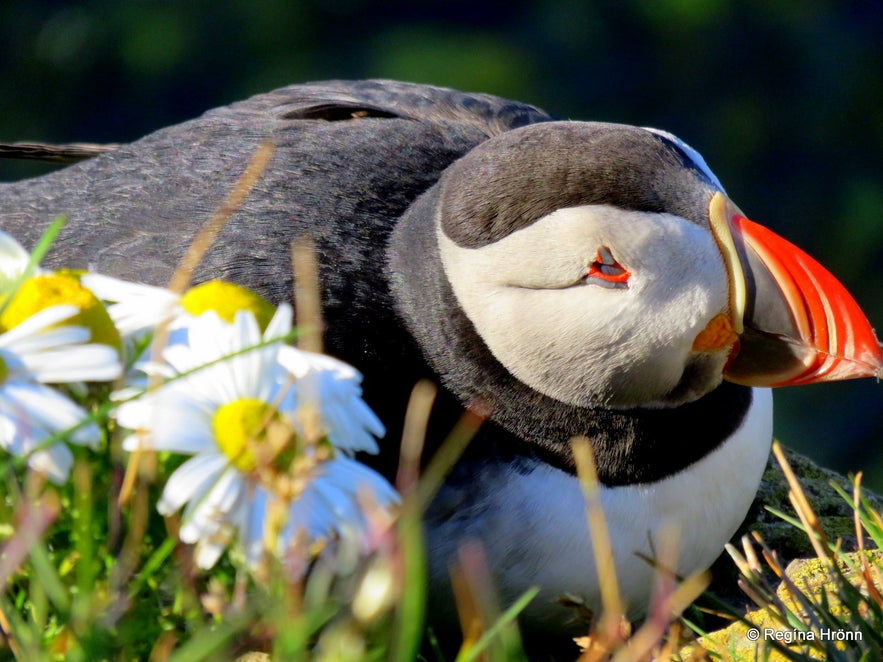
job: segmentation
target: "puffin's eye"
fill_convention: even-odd
[[[628,287],[627,283],[631,275],[613,256],[609,248],[602,246],[598,248],[595,259],[590,265],[586,278],[586,281],[609,288],[618,288],[623,289]]]

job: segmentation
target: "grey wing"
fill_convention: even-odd
[[[290,242],[296,237],[308,233],[318,243],[328,297],[334,303],[338,274],[377,264],[391,226],[408,205],[436,180],[446,166],[489,136],[526,124],[553,119],[536,108],[490,96],[390,81],[334,81],[287,87],[208,112],[200,118],[157,131],[140,140],[78,164],[35,179],[0,185],[0,227],[30,248],[57,214],[70,219],[45,263],[51,266],[88,268],[127,279],[165,285],[195,233],[223,202],[261,142],[271,141],[276,152],[250,196],[232,217],[197,272],[197,280],[221,276],[254,288],[276,301],[291,297]],[[366,282],[364,286],[376,294],[376,283]]]

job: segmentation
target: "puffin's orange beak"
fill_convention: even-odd
[[[747,219],[723,193],[717,193],[711,200],[709,211],[711,227],[726,266],[730,283],[730,317],[739,341],[723,375],[728,381],[753,386],[774,386],[797,385],[882,375],[883,369],[883,351],[867,318],[842,284],[809,255],[769,230]]]

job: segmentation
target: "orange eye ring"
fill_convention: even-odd
[[[591,279],[600,284],[607,284],[607,286],[617,286],[622,287],[627,285],[632,273],[625,269],[613,256],[608,248],[602,246],[598,250],[594,261],[589,265],[589,269],[587,275],[587,279]]]

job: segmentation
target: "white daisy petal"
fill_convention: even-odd
[[[48,479],[58,484],[62,484],[66,481],[73,463],[73,456],[69,448],[63,443],[55,443],[48,448],[35,451],[28,457],[28,466],[37,471],[46,475]]]
[[[292,331],[292,319],[293,311],[291,305],[284,303],[278,307],[276,312],[268,325],[264,335],[264,339],[271,340],[287,336]]]
[[[101,438],[101,431],[97,424],[90,422],[79,427],[68,436],[67,440],[78,445],[87,446],[95,450],[97,449]]]
[[[205,361],[199,361],[190,346],[192,339],[189,335],[188,331],[188,344],[176,344],[168,346],[162,350],[162,358],[175,373],[179,374],[188,373],[205,365]],[[156,363],[151,364],[146,364],[144,369],[149,365],[159,365]]]
[[[265,359],[269,354],[270,358],[275,355],[275,351],[267,346],[238,356],[230,361],[233,383],[236,393],[241,397],[247,395],[256,396],[260,390],[260,381],[267,375]],[[240,351],[249,347],[254,347],[262,342],[262,336],[255,317],[251,314],[244,311],[238,311],[234,319],[233,332],[235,350]]]
[[[375,501],[382,506],[394,504],[400,501],[399,495],[387,481],[378,473],[360,462],[344,456],[339,456],[325,464],[325,476],[327,480],[339,485],[346,485],[356,493],[360,490],[369,491]]]
[[[343,522],[360,522],[362,518],[361,512],[356,502],[355,495],[348,487],[335,484],[325,477],[325,479],[317,478],[311,487],[322,504],[329,520],[325,525],[328,530],[337,529]]]
[[[155,409],[155,401],[147,399],[141,399],[122,403],[121,405],[116,408],[114,415],[119,425],[130,430],[137,430],[144,429],[151,418]],[[127,448],[125,450],[135,450]]]
[[[87,416],[85,411],[62,394],[49,387],[34,383],[14,381],[7,381],[0,388],[0,401],[8,416],[10,412],[17,412],[24,422],[23,427],[31,426],[46,431],[49,435],[71,430],[82,423]],[[95,425],[81,428],[71,439],[82,445],[96,445],[100,439],[100,432]]]
[[[144,376],[153,376],[162,378],[168,380],[176,377],[179,373],[171,366],[166,363],[155,361],[146,360],[135,363],[134,369],[144,374]]]
[[[199,499],[192,499],[184,511],[182,524],[179,534],[182,541],[194,543],[212,542],[227,545],[235,538],[235,522],[241,518],[241,511],[246,505],[244,484],[241,476],[234,470],[228,469],[210,486],[207,493]]]
[[[349,531],[358,536],[363,536],[366,524],[359,500],[359,493],[368,492],[379,507],[387,508],[400,501],[397,493],[381,476],[361,463],[342,456],[319,465],[315,476],[302,495],[291,506],[285,536],[290,539],[297,530],[303,530],[312,538],[326,537],[333,532],[341,533]]]
[[[322,426],[331,442],[340,449],[349,452],[362,451],[376,453],[378,449],[374,436],[380,437],[385,434],[385,427],[361,398],[360,375],[355,369],[331,357],[304,352],[290,347],[283,347],[279,353],[279,362],[295,376],[295,397],[302,403],[312,403],[318,409]]]
[[[121,426],[133,430],[148,431],[144,436],[127,439],[124,443],[124,450],[132,451],[137,448],[184,453],[196,453],[216,449],[211,433],[211,423],[201,403],[182,398],[164,397],[130,401],[119,406],[116,411],[116,419]]]
[[[92,344],[57,350],[50,350],[24,356],[23,361],[27,370],[32,374],[37,381],[48,383],[66,383],[78,381],[110,381],[122,376],[122,368],[117,351],[108,345]]]
[[[161,324],[168,322],[181,313],[180,296],[164,288],[129,282],[98,274],[86,274],[81,279],[82,284],[103,301],[116,302],[108,307],[108,312],[122,337],[130,337]]]
[[[56,305],[39,311],[21,322],[0,336],[0,347],[7,347],[34,334],[44,332],[53,326],[71,317],[79,312],[78,307],[71,305]],[[76,327],[65,327],[72,334],[77,333],[82,335],[82,331],[73,331]],[[76,339],[69,342],[78,342]]]
[[[212,499],[214,508],[220,513],[224,515],[232,512],[237,504],[238,500],[242,493],[242,477],[235,469],[231,468],[224,472],[217,482],[213,489]]]
[[[63,395],[48,387],[33,383],[8,381],[0,385],[0,447],[13,454],[27,457],[30,468],[45,474],[52,481],[60,484],[66,480],[73,460],[72,454],[66,444],[60,441],[44,448],[40,446],[51,436],[62,433],[67,442],[96,447],[101,437],[100,429],[93,423],[81,424],[86,416],[85,412]]]
[[[187,502],[199,495],[201,497],[214,483],[229,464],[223,455],[215,454],[198,454],[184,463],[169,477],[158,505],[159,512],[164,515],[169,515],[177,511]]]
[[[205,540],[200,540],[196,546],[194,559],[197,566],[205,570],[212,568],[217,562],[229,543],[229,540],[224,540],[220,542]]]
[[[249,347],[253,347],[261,342],[263,338],[257,321],[253,314],[247,311],[241,310],[235,314],[234,318],[233,327],[229,335],[231,349],[238,351]]]
[[[312,539],[324,538],[330,530],[329,524],[332,519],[328,514],[322,501],[314,489],[308,488],[292,505],[290,509],[285,534],[285,538],[291,538],[299,531],[303,531]]]
[[[243,512],[243,517],[241,523],[241,531],[244,532],[241,543],[247,561],[253,568],[260,562],[264,549],[264,543],[263,539],[268,501],[267,493],[259,488],[254,490],[252,497]]]
[[[193,319],[189,327],[189,348],[192,355],[194,364],[198,366],[214,362],[233,353],[235,349],[230,341],[230,327],[213,311],[209,311]]]
[[[74,345],[88,342],[90,338],[90,332],[86,327],[70,326],[62,326],[58,327],[42,329],[25,337],[14,338],[5,333],[5,339],[11,349],[20,354],[27,354],[68,347]]]
[[[5,293],[23,273],[30,259],[30,255],[18,242],[5,232],[0,231],[0,292]]]
[[[172,292],[164,288],[123,280],[97,273],[86,273],[81,278],[81,283],[103,301],[116,302],[124,302],[139,299],[143,305],[145,299],[159,298],[169,295],[174,296]]]
[[[23,436],[17,433],[18,427],[16,419],[5,412],[0,408],[0,447],[11,454],[19,456],[23,454]]]

